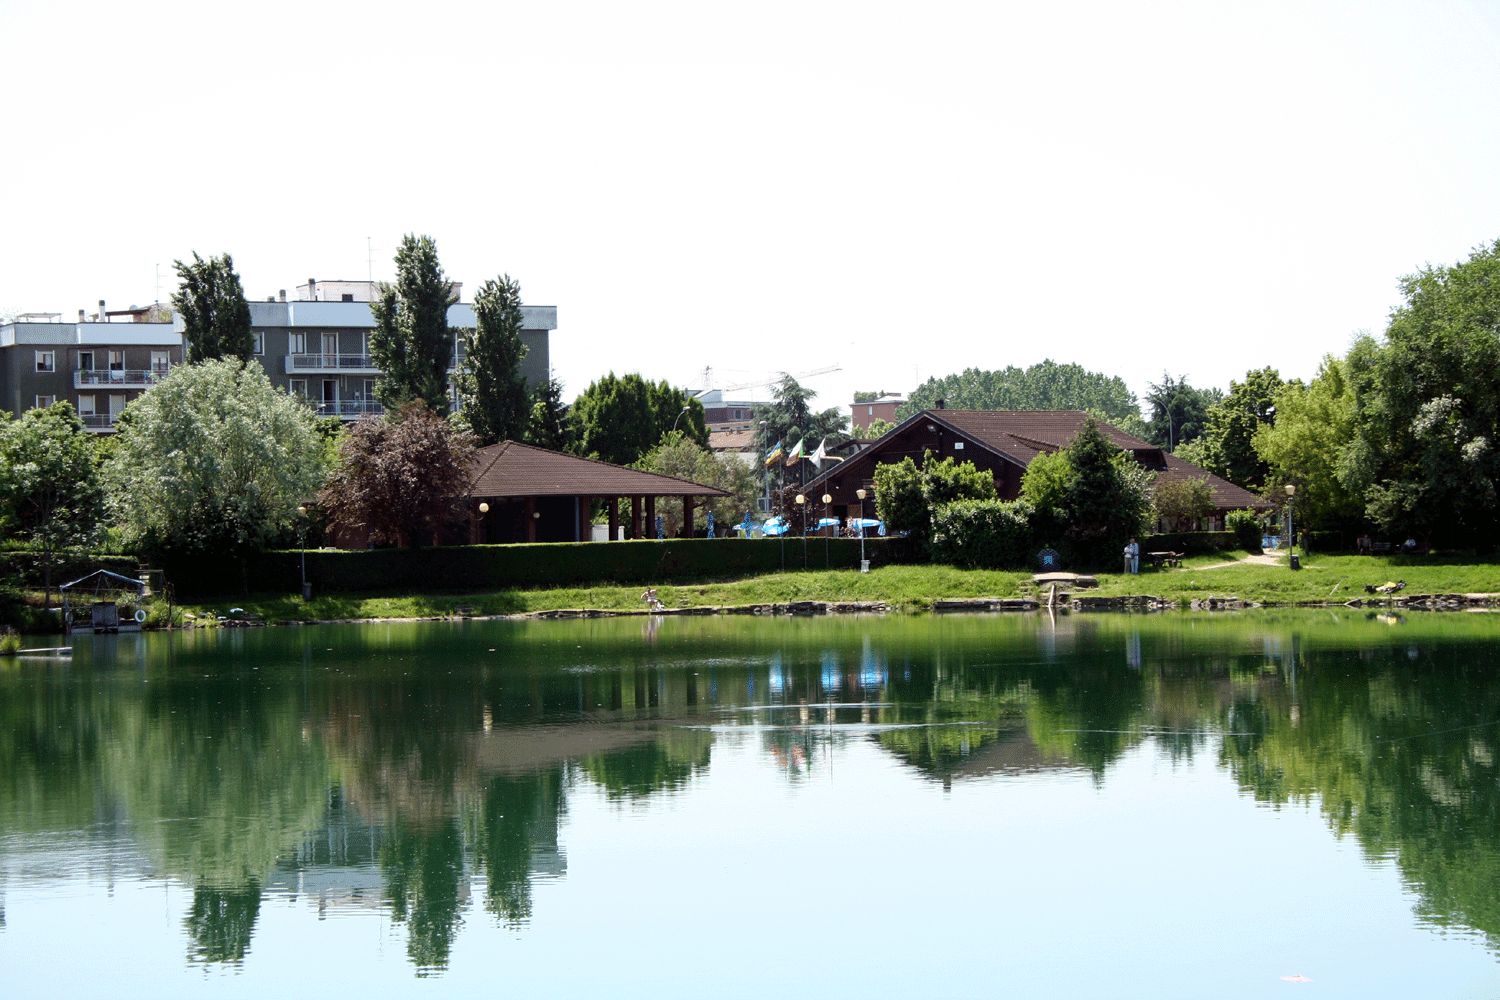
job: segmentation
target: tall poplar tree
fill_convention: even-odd
[[[476,327],[463,329],[464,360],[455,382],[463,412],[481,447],[507,439],[522,440],[527,433],[531,415],[526,381],[519,370],[526,351],[520,336],[523,322],[520,285],[508,275],[481,284],[473,299]]]
[[[397,276],[394,284],[381,283],[378,300],[370,304],[376,325],[370,336],[370,353],[375,366],[384,373],[376,384],[375,395],[389,413],[398,412],[403,403],[420,398],[440,414],[448,411],[447,377],[453,357],[453,345],[447,322],[447,308],[458,299],[451,283],[443,273],[432,237],[406,234],[395,257]]]
[[[253,338],[249,308],[239,276],[234,270],[231,256],[227,253],[204,260],[194,251],[192,263],[175,260],[174,266],[182,282],[179,290],[172,295],[172,305],[184,322],[185,360],[190,364],[222,357],[248,362],[253,353]]]

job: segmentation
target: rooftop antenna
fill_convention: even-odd
[[[372,238],[367,235],[367,279],[373,284],[373,253]]]

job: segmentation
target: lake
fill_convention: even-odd
[[[813,618],[687,617],[392,623],[77,638],[74,657],[0,662],[0,996],[297,996],[334,988],[365,997],[432,995],[695,997],[974,995],[1036,997],[1490,997],[1500,991],[1500,615],[1384,615],[1342,609],[1224,614],[1032,614]]]

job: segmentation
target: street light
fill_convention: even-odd
[[[804,557],[804,570],[807,570],[806,507],[805,509],[806,497],[800,493],[795,496],[795,502],[798,507],[800,520],[803,525]]]
[[[768,515],[771,510],[769,493],[771,473],[769,465],[762,465],[765,504],[764,509]],[[768,436],[768,421],[762,419],[759,423],[762,436],[762,454],[769,453]]]
[[[690,408],[690,404],[685,404],[675,419],[672,429],[672,433],[676,431],[678,422],[682,416],[688,412]]]
[[[825,533],[825,570],[829,569],[829,537],[828,533],[829,527],[825,525],[823,529]],[[824,520],[830,519],[830,511],[831,495],[824,493],[821,498],[825,509]]]
[[[1288,497],[1287,516],[1287,522],[1289,553],[1289,568],[1293,570],[1301,569],[1298,556],[1295,550],[1295,539],[1293,511],[1296,488],[1294,484],[1289,483],[1284,487]]]
[[[864,510],[863,503],[866,497],[867,493],[865,489],[861,488],[856,491],[856,495],[860,502],[859,523],[858,529],[861,545],[861,572],[866,573],[869,571],[869,565],[865,555],[865,545],[864,540],[865,536],[864,515]]]
[[[304,601],[310,599],[310,586],[307,580],[305,557],[306,537],[306,520],[307,510],[304,505],[299,505],[297,509],[301,531],[301,571],[302,593]]]
[[[481,517],[481,529],[483,528],[482,519],[489,511],[489,506],[487,502],[481,502],[478,506],[478,510]],[[483,536],[483,543],[487,543],[487,532],[482,532]]]

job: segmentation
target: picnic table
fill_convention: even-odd
[[[1180,552],[1160,551],[1144,553],[1152,565],[1159,568],[1165,565],[1180,567],[1181,561],[1185,554]]]

